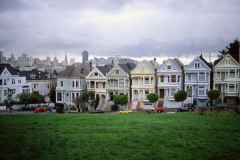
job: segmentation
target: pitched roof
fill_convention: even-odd
[[[13,67],[9,64],[0,64],[0,75],[1,75],[5,68],[9,71],[11,75],[18,75],[18,74]]]
[[[82,74],[81,74],[78,68],[74,65],[70,66],[67,66],[64,71],[60,72],[58,75],[58,77],[68,77],[66,78],[75,77],[83,78],[86,76]]]
[[[132,63],[127,63],[125,64],[118,64],[125,72],[129,74],[136,66],[136,64]]]
[[[214,61],[214,66],[221,61],[224,57],[222,57]]]
[[[183,66],[184,68],[184,64],[177,58],[173,58],[175,59],[171,59],[180,67],[181,70]]]
[[[103,66],[97,66],[98,70],[105,76],[106,76],[106,74],[114,67],[111,65],[107,65]]]
[[[48,80],[50,79],[50,75],[49,74],[45,72],[39,71],[36,69],[34,69],[30,71],[21,71],[19,72],[20,76],[22,76],[26,77],[26,80]],[[35,75],[33,79],[32,75]]]
[[[204,59],[202,55],[200,55],[199,58],[210,68],[212,68],[212,66]]]

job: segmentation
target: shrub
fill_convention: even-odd
[[[216,100],[220,95],[221,94],[220,91],[211,89],[212,90],[209,90],[207,94],[208,96],[211,100],[211,106],[212,104],[212,100]]]
[[[158,99],[159,97],[160,96],[155,93],[151,93],[147,95],[147,99],[148,99],[150,103],[155,103]]]
[[[182,90],[179,90],[176,94],[175,92],[174,98],[176,102],[184,102],[182,101],[186,100],[187,96],[187,92]]]
[[[56,103],[55,105],[56,109],[56,112],[59,113],[63,113],[64,107],[64,105],[60,103]]]

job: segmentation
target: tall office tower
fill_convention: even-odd
[[[3,51],[0,51],[0,64],[4,63],[3,62]]]
[[[47,61],[47,65],[50,65],[51,62],[51,58],[49,57],[46,58]]]
[[[54,66],[58,66],[58,60],[55,56],[54,58],[54,62],[53,60],[54,64]]]
[[[34,58],[31,56],[29,56],[28,60],[28,64],[31,66],[35,65],[34,64]]]
[[[82,54],[82,63],[88,61],[88,52],[87,51],[83,51]]]
[[[75,59],[73,58],[71,58],[70,61],[70,65],[74,64],[75,63]]]
[[[64,65],[67,66],[68,65],[67,54],[65,51],[65,58]]]

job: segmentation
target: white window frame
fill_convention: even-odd
[[[190,72],[189,74],[188,72],[188,81],[191,81],[191,77],[192,77]]]
[[[119,87],[124,87],[124,79],[119,79]]]
[[[198,62],[194,63],[194,68],[200,68],[200,64],[201,63]]]
[[[138,84],[138,78],[135,78],[135,84]]]
[[[171,88],[171,95],[173,98],[177,90],[176,88]]]
[[[229,84],[229,92],[235,92],[236,88],[235,90],[235,85],[233,84]],[[231,89],[230,90],[230,88],[231,88]]]
[[[205,94],[205,87],[203,86],[199,86],[198,89],[198,95],[200,96],[204,96]]]
[[[114,80],[112,78],[110,81],[110,87],[114,87]]]
[[[205,82],[205,72],[199,72],[199,81],[203,82],[204,80]],[[201,74],[202,76],[203,77],[200,76]]]

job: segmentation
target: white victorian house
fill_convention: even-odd
[[[222,58],[219,59],[214,62],[214,79],[213,88],[219,90],[221,93],[220,100],[222,103],[225,102],[229,104],[239,104],[240,90],[240,86],[239,88],[240,82],[240,64],[229,54],[228,54]]]
[[[163,63],[160,67],[157,72],[158,80],[158,93],[160,97],[160,100],[163,101],[163,107],[166,108],[177,108],[181,106],[181,103],[174,100],[174,96],[177,91],[179,90],[183,90],[184,86],[183,75],[184,77],[184,65],[179,59],[175,58],[173,59],[168,59],[165,61]]]
[[[107,104],[107,102],[106,104],[108,98],[107,96],[107,92],[106,87],[107,81],[106,74],[114,67],[111,65],[106,65],[104,66],[98,66],[91,71],[86,77],[87,89],[89,91],[93,91],[95,92],[95,96],[99,96],[99,102],[98,109],[103,110],[106,108]]]
[[[32,93],[32,88],[31,83],[27,83],[26,81],[26,77],[23,77],[19,76],[19,75],[10,64],[0,64],[0,103],[3,103],[5,99],[8,99],[8,95],[12,95],[12,100],[18,101],[17,96],[17,95],[23,93]]]
[[[86,86],[85,75],[80,73],[80,72],[75,65],[71,65],[73,66],[67,66],[65,70],[59,74],[57,78],[56,95],[56,102],[59,103],[63,103],[68,104],[73,103],[75,98],[80,96],[83,91],[86,90]]]
[[[206,106],[208,101],[209,101],[207,94],[210,89],[210,81],[211,83],[210,77],[211,71],[211,67],[207,61],[201,55],[193,59],[187,67],[185,67],[185,91],[187,91],[187,98],[185,102],[188,103],[193,103],[198,105],[199,106]]]

